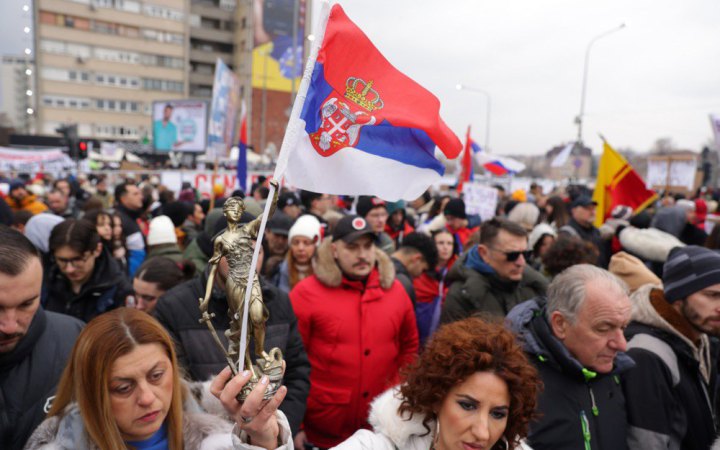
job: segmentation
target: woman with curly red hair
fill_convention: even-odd
[[[361,430],[335,448],[339,450],[368,449],[409,450],[420,449],[449,450],[500,449],[507,450],[520,448],[520,440],[527,435],[529,421],[533,418],[540,381],[535,368],[527,359],[511,333],[499,325],[486,322],[479,318],[470,318],[443,326],[436,332],[419,358],[404,371],[404,384],[384,393],[373,401],[369,421],[375,431]]]

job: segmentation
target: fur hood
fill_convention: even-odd
[[[313,267],[315,275],[321,283],[329,287],[340,287],[342,280],[342,273],[333,255],[331,246],[332,242],[332,238],[326,238],[317,249],[316,257],[313,261]],[[375,247],[375,253],[380,279],[380,284],[382,288],[386,290],[391,287],[395,279],[395,270],[392,262],[389,256],[379,249]]]
[[[400,391],[396,388],[393,388],[376,397],[371,404],[370,412],[368,421],[376,433],[380,433],[392,441],[396,448],[400,449],[413,448],[410,444],[411,440],[420,440],[421,444],[423,448],[430,448],[433,438],[434,420],[429,423],[431,431],[429,433],[423,424],[424,417],[414,414],[412,418],[402,417],[398,414],[398,409],[401,403]]]
[[[633,227],[626,227],[619,234],[620,245],[631,253],[638,256],[643,259],[655,262],[665,262],[671,250],[676,247],[683,247],[686,245],[673,235],[655,228],[642,229]]]

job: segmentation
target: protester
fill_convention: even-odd
[[[6,199],[7,203],[13,211],[25,210],[30,212],[33,214],[38,214],[45,211],[48,209],[46,205],[37,199],[35,195],[29,193],[23,181],[21,180],[13,180],[10,184],[8,197]]]
[[[312,215],[304,215],[299,217],[290,229],[288,237],[290,244],[290,248],[285,258],[277,267],[276,271],[271,277],[271,282],[282,291],[288,293],[301,281],[314,273],[312,263],[312,259],[315,253],[320,240],[321,226],[320,222]]]
[[[540,212],[539,208],[533,203],[527,202],[523,202],[516,205],[508,212],[507,219],[511,221],[519,224],[529,233],[533,230],[538,223]]]
[[[280,194],[278,201],[277,207],[278,211],[283,213],[287,215],[293,219],[297,219],[300,215],[302,211],[300,207],[301,203],[296,193],[288,191]]]
[[[135,185],[129,182],[124,182],[116,185],[114,196],[117,203],[116,208],[116,213],[121,217],[123,234],[125,237],[125,247],[127,250],[128,273],[132,276],[145,258],[146,254],[145,243],[144,237],[138,221],[144,210],[143,196],[139,188]]]
[[[391,256],[397,279],[402,285],[414,305],[416,304],[416,297],[415,290],[413,286],[413,280],[419,277],[424,272],[437,264],[437,250],[435,243],[431,237],[425,234],[421,233],[412,232],[405,237],[402,244]]]
[[[77,218],[79,215],[78,211],[74,210],[70,205],[69,197],[66,196],[64,192],[57,189],[52,189],[47,195],[47,202],[50,212],[63,218]]]
[[[389,255],[395,250],[395,244],[392,238],[385,232],[388,216],[387,202],[377,197],[367,196],[360,196],[357,201],[356,210],[358,215],[366,220],[377,237],[376,246]]]
[[[528,241],[528,245],[532,252],[531,260],[527,262],[531,265],[530,266],[542,273],[544,270],[542,266],[542,260],[544,255],[545,255],[557,238],[557,233],[553,227],[546,223],[540,223],[535,226],[529,234]]]
[[[567,225],[560,228],[557,232],[574,237],[578,237],[592,244],[597,248],[599,254],[597,265],[604,268],[608,266],[610,254],[609,249],[609,242],[603,240],[599,231],[593,224],[595,219],[597,203],[588,196],[583,194],[571,202],[570,209],[570,219]]]
[[[293,225],[294,221],[291,217],[281,212],[276,212],[272,217],[268,219],[265,231],[265,236],[263,242],[266,259],[276,258],[280,261],[284,259],[288,251],[288,235],[290,230]]]
[[[701,247],[689,246],[673,249],[664,267],[662,285],[645,285],[633,294],[632,321],[626,332],[628,340],[628,355],[634,359],[637,365],[635,369],[624,374],[622,385],[625,395],[629,425],[628,446],[632,449],[674,448],[682,450],[709,449],[716,436],[714,421],[716,396],[718,352],[709,339],[720,337],[717,301],[720,296],[720,254]]]
[[[0,224],[0,374],[0,393],[2,397],[2,418],[0,422],[0,447],[9,450],[21,450],[35,428],[42,422],[55,394],[57,384],[74,342],[83,324],[74,318],[46,311],[40,305],[43,271],[39,252],[30,241],[17,231]]]
[[[477,313],[486,313],[497,316],[503,317],[516,305],[534,297],[544,294],[547,287],[546,279],[527,264],[526,255],[531,256],[528,249],[527,232],[519,225],[504,219],[495,218],[483,223],[479,245],[470,248],[453,266],[448,276],[448,280],[451,284],[441,316],[441,323],[447,323],[467,317]]]
[[[369,449],[394,450],[434,449],[515,449],[527,434],[528,426],[533,414],[540,382],[536,370],[527,360],[511,333],[500,326],[484,322],[478,318],[470,318],[441,327],[416,362],[404,371],[404,383],[384,393],[373,401],[369,418],[373,431],[361,430],[335,448],[339,450]]]
[[[386,222],[385,231],[394,242],[395,248],[399,248],[402,244],[404,237],[413,232],[414,228],[408,219],[404,201],[400,201],[391,203],[387,203],[387,211],[389,216]]]
[[[132,292],[131,286],[115,261],[107,250],[103,249],[98,233],[93,225],[83,220],[67,219],[53,228],[49,242],[49,248],[53,258],[53,263],[49,270],[43,295],[43,304],[47,310],[70,315],[87,322],[94,317],[112,309],[123,305],[127,295]]]
[[[257,385],[242,407],[253,411],[253,417],[269,417],[281,422],[274,427],[257,428],[244,422],[235,397],[250,378],[240,375],[227,384],[228,375],[210,385],[210,392],[221,399],[222,404],[198,388],[191,390],[196,396],[199,390],[203,397],[196,400],[187,383],[182,379],[171,338],[155,320],[148,315],[130,308],[121,308],[93,319],[79,335],[72,352],[71,360],[62,376],[56,397],[46,419],[33,434],[27,445],[28,450],[47,448],[89,448],[110,449],[133,448],[157,448],[197,450],[209,448],[252,448],[241,443],[241,439],[266,448],[276,448],[278,439],[289,440],[288,427],[282,415],[276,416],[275,411],[287,391],[283,386],[266,404],[262,404],[263,384]],[[234,434],[233,427],[222,415],[230,415],[243,435]],[[202,409],[210,406],[216,414],[209,414]]]
[[[33,216],[29,211],[21,210],[19,211],[11,212],[11,220],[7,223],[3,223],[4,225],[8,225],[22,233],[24,233],[26,225]]]
[[[387,255],[374,245],[376,235],[366,220],[358,216],[346,216],[338,222],[332,236],[324,241],[318,249],[314,274],[300,282],[291,292],[290,296],[312,369],[310,373],[311,389],[304,420],[304,431],[296,439],[296,447],[301,448],[305,443],[322,448],[329,448],[339,444],[359,429],[368,427],[367,418],[370,400],[398,382],[398,370],[414,359],[418,349],[418,336],[412,304],[400,283],[396,281],[392,263]]]
[[[170,290],[157,301],[154,315],[168,331],[176,344],[180,364],[193,380],[203,381],[219,373],[227,364],[226,355],[218,347],[206,324],[202,322],[198,299],[205,297],[209,274],[207,269],[200,276],[181,284]],[[310,366],[298,327],[298,323],[287,295],[261,278],[260,285],[264,305],[270,315],[266,323],[265,352],[277,346],[281,351],[287,366],[282,383],[288,388],[288,393],[280,408],[286,416],[294,436],[299,431],[309,390],[309,376]],[[208,311],[212,318],[211,324],[220,336],[231,328],[228,299],[225,288],[229,272],[226,258],[222,257],[219,261],[208,305]],[[246,223],[253,218],[245,213],[241,216],[240,223]],[[263,253],[261,249],[257,268],[262,266]],[[224,230],[223,222],[218,222],[215,227],[222,227],[215,235]],[[250,346],[252,360],[255,360],[254,346]]]
[[[578,237],[571,236],[561,233],[557,239],[547,250],[542,258],[542,266],[546,275],[551,279],[569,267],[579,264],[596,264],[599,256],[599,252],[593,244]]]
[[[567,224],[569,220],[568,206],[561,196],[552,196],[547,199],[544,210],[546,215],[545,221],[549,224],[556,230],[558,230]]]
[[[327,223],[322,216],[330,209],[330,205],[331,197],[327,194],[322,194],[304,190],[300,192],[300,198],[306,214],[310,214],[316,217],[323,226],[323,235],[327,229]]]
[[[158,256],[162,256],[170,259],[175,262],[179,262],[183,260],[183,254],[178,244],[178,238],[176,233],[176,229],[171,219],[166,216],[163,215],[153,218],[150,222],[149,232],[147,238],[147,258]]]
[[[418,277],[413,279],[413,285],[416,296],[415,311],[421,348],[439,326],[441,311],[449,286],[446,280],[448,272],[458,257],[458,249],[451,233],[444,228],[432,234],[437,251],[437,264]]]
[[[166,257],[161,256],[149,257],[140,267],[133,278],[133,295],[126,298],[125,305],[151,314],[154,310],[157,302],[167,291],[185,281],[192,279],[195,274],[195,267],[191,262],[187,261],[176,262]]]
[[[82,219],[94,225],[103,245],[103,247],[112,253],[113,249],[113,218],[111,214],[101,209],[97,209],[86,212]]]
[[[466,207],[463,199],[452,199],[447,202],[443,212],[446,222],[446,228],[452,233],[461,253],[465,251],[466,247],[471,236],[480,229],[476,226],[468,225],[468,221],[469,217],[466,212]]]
[[[633,362],[624,352],[627,344],[623,332],[630,320],[631,305],[625,284],[605,270],[586,264],[574,265],[556,277],[548,288],[547,301],[539,297],[516,306],[508,315],[506,322],[519,337],[529,358],[538,368],[544,387],[539,397],[538,408],[539,418],[531,422],[528,443],[534,450],[574,450],[578,449],[609,450],[629,449],[626,440],[628,428],[624,397],[617,376],[623,373],[631,373]]]
[[[199,233],[203,230],[203,226],[205,215],[202,208],[198,203],[188,202],[187,204],[192,212],[186,216],[186,218],[181,227],[181,229],[185,234],[185,239],[184,243],[186,248],[190,242],[196,238]]]

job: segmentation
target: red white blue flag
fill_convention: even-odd
[[[237,181],[240,188],[245,192],[247,192],[247,120],[247,114],[245,101],[243,100],[241,104],[241,121],[238,146],[239,150],[238,154],[237,169]]]
[[[386,200],[415,199],[444,174],[444,166],[435,156],[436,145],[448,159],[457,158],[463,145],[439,116],[440,102],[435,96],[392,66],[365,35],[346,15],[341,7],[336,4],[331,9],[309,81],[309,85],[298,123],[294,124],[298,129],[297,144],[288,149],[286,179],[293,186],[320,193],[355,195],[374,195]],[[292,122],[287,129],[293,129]]]
[[[471,128],[469,125],[466,136],[466,142],[461,164],[461,170],[457,188],[458,192],[462,192],[464,184],[474,180],[474,175],[473,160],[475,155],[481,152],[481,147],[471,138],[470,133]]]
[[[523,171],[525,168],[525,164],[512,158],[489,154],[482,149],[475,153],[475,160],[486,170],[497,176],[508,175],[513,175]]]

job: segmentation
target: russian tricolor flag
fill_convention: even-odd
[[[463,145],[439,116],[440,102],[435,96],[392,66],[374,46],[364,33],[348,18],[341,7],[335,4],[330,11],[316,59],[306,71],[308,87],[300,117],[288,125],[288,134],[295,134],[292,145],[284,146],[287,182],[293,186],[316,192],[351,195],[374,195],[386,200],[415,199],[444,174],[444,166],[435,156],[436,145],[450,159],[457,158]],[[297,101],[303,101],[299,92]]]
[[[239,148],[237,166],[237,180],[239,187],[244,191],[242,192],[247,193],[247,113],[244,99],[241,104],[241,120],[240,133],[238,147]]]
[[[513,175],[523,171],[525,168],[525,164],[512,158],[494,155],[490,155],[484,151],[481,150],[475,154],[475,158],[481,166],[493,174],[498,176],[505,175]]]

